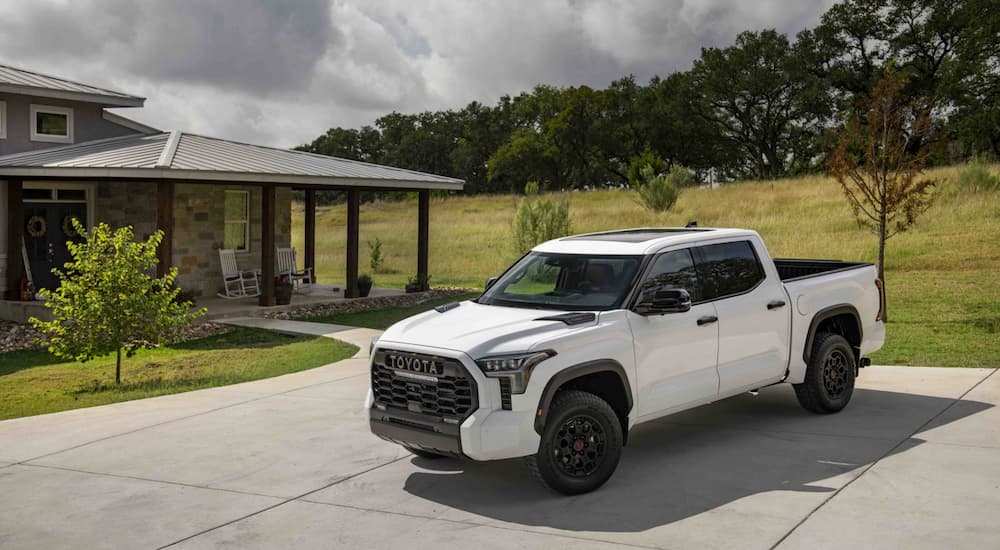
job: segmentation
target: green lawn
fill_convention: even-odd
[[[226,333],[149,350],[143,350],[123,361],[121,386],[114,385],[114,355],[83,363],[65,362],[44,351],[20,351],[0,354],[0,420],[169,394],[266,378],[316,367],[350,357],[358,350],[354,346],[324,338],[296,337],[259,330],[236,328]]]
[[[882,364],[1000,368],[1000,193],[962,191],[954,186],[960,167],[929,170],[927,174],[940,180],[935,202],[910,230],[888,241],[886,282],[889,319],[886,346],[871,359]],[[760,232],[775,257],[829,258],[853,261],[875,261],[878,241],[867,229],[859,228],[838,185],[829,178],[818,176],[796,179],[729,184],[717,189],[685,189],[672,210],[658,215],[640,208],[633,193],[623,189],[566,193],[570,201],[573,233],[643,226],[681,226],[693,219],[703,226],[752,228]],[[482,288],[485,280],[502,272],[518,255],[510,248],[509,228],[519,198],[512,196],[458,196],[431,200],[430,272],[433,284]],[[385,262],[380,272],[372,274],[376,286],[401,287],[416,270],[417,201],[365,203],[361,208],[361,271],[368,271],[368,250],[364,243],[379,237]],[[346,234],[344,204],[320,208],[317,214],[317,273],[321,282],[343,282]],[[302,249],[302,205],[295,205],[293,215],[293,243]],[[380,315],[369,313],[337,316],[337,323],[359,325]]]
[[[390,308],[349,313],[341,313],[324,316],[301,318],[306,321],[336,324],[384,330],[394,323],[406,318],[450,302],[458,302],[477,297],[479,293],[472,293],[433,299],[411,306]]]

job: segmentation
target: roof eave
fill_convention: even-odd
[[[0,177],[97,179],[174,180],[200,182],[258,184],[272,183],[310,187],[343,187],[446,190],[463,190],[465,181],[456,179],[443,179],[439,181],[428,181],[396,179],[349,178],[326,176],[315,176],[288,174],[232,172],[162,168],[52,167],[27,167],[5,166],[0,168]]]
[[[12,84],[1,83],[0,88],[0,93],[7,93],[66,100],[93,103],[109,107],[144,107],[145,98],[134,96],[122,96],[86,93],[63,90],[57,90]]]

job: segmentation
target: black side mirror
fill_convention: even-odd
[[[500,277],[491,277],[486,281],[484,290],[487,290],[496,283],[499,278]]]
[[[670,313],[680,313],[689,311],[692,306],[690,295],[686,289],[661,289],[653,292],[651,297],[647,295],[635,306],[634,311],[642,316],[658,315]]]

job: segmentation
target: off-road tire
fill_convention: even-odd
[[[594,395],[583,391],[567,390],[557,394],[553,400],[542,435],[538,453],[525,459],[534,477],[553,490],[566,495],[575,495],[593,491],[605,483],[614,472],[620,459],[623,440],[621,423],[609,403]]]
[[[831,333],[820,333],[815,336],[813,348],[807,367],[803,383],[793,385],[798,400],[801,406],[809,411],[820,414],[836,413],[847,405],[853,394],[857,369],[856,358],[853,348],[842,335]]]
[[[416,448],[404,445],[403,447],[408,451],[414,455],[421,458],[432,460],[447,458],[448,455],[438,453],[421,449]]]

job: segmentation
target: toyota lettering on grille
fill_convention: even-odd
[[[423,359],[418,357],[387,354],[385,357],[385,364],[388,368],[438,376],[443,375],[444,369],[442,363],[429,359]]]

